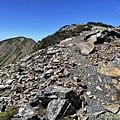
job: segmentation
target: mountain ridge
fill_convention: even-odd
[[[14,63],[18,61],[22,58],[31,53],[33,49],[33,48],[36,44],[35,41],[30,38],[26,38],[21,36],[20,37],[16,37],[7,39],[2,41],[0,41],[0,57],[1,55],[0,60],[0,66],[2,66],[6,65],[10,63]]]
[[[5,66],[0,69],[0,120],[6,120],[10,119],[17,120],[19,119],[24,120],[32,119],[30,120],[66,120],[64,119],[73,120],[105,120],[108,118],[119,120],[120,114],[120,31],[119,33],[120,28],[109,28],[97,26],[92,26],[90,31],[83,31],[77,36],[73,37],[73,36],[65,39],[52,45],[46,47],[28,55],[24,58],[14,64],[10,64]]]

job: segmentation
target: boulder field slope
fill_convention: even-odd
[[[120,32],[119,34],[120,29],[119,27],[115,28],[109,28],[98,26],[92,26],[90,30],[84,31],[80,33],[76,36],[65,39],[51,46],[46,47],[45,49],[41,49],[25,57],[15,64],[9,64],[5,66],[0,69],[0,120],[5,120],[6,114],[6,108],[10,108],[14,105],[16,109],[16,113],[7,116],[8,119],[17,120],[75,120],[106,120],[110,119],[115,120],[120,120]]]

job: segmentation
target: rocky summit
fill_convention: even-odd
[[[18,120],[109,120],[107,119],[116,120],[120,120],[120,32],[120,28],[109,28],[96,26],[92,26],[92,30],[82,31],[79,36],[68,38],[56,44],[40,50],[25,57],[15,64],[9,64],[1,68],[0,73],[0,114],[1,120],[5,120],[7,109],[14,105],[17,111],[13,114],[8,115],[7,119]]]
[[[3,66],[8,65],[6,64],[14,63],[25,57],[27,55],[31,53],[33,49],[33,47],[36,45],[35,41],[30,38],[26,38],[21,36],[22,37],[17,37],[11,38],[1,41],[0,42],[0,67]]]

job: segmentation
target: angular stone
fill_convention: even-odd
[[[90,42],[96,42],[97,40],[97,36],[96,35],[92,35],[88,40]]]
[[[38,73],[43,73],[44,71],[44,69],[40,67],[36,67],[35,66],[34,71]]]
[[[110,90],[110,86],[107,84],[104,85],[106,89]]]
[[[31,57],[32,56],[28,55],[19,61],[23,62],[28,61]]]
[[[0,90],[4,90],[6,88],[5,85],[0,85]]]
[[[47,53],[48,55],[55,54],[61,50],[48,50]]]
[[[13,116],[14,120],[25,120],[32,119],[32,120],[36,118],[37,119],[35,112],[32,108],[29,103],[20,103],[16,105],[17,110],[18,108],[18,113]]]
[[[105,106],[104,104],[104,108],[109,111],[113,113],[117,113],[119,109],[120,105],[119,107],[119,104],[114,104],[112,105],[111,105],[107,106],[109,105]]]
[[[75,108],[71,105],[72,104],[67,101],[69,100],[63,99],[59,99],[57,100],[53,100],[50,102],[49,103],[47,107],[47,116],[48,120],[55,120],[64,116],[67,115],[75,114],[76,112]]]
[[[118,85],[118,80],[114,79],[112,79],[112,81],[116,87],[117,83]]]
[[[49,69],[46,73],[46,74],[50,74],[54,72],[53,69]]]
[[[68,38],[66,39],[61,41],[60,44],[63,44],[72,40],[74,38]]]
[[[73,45],[74,44],[70,43],[66,45],[69,47],[72,47]]]
[[[51,85],[53,86],[50,86],[37,93],[38,98],[44,103],[42,104],[46,104],[46,105],[52,100],[56,98],[56,97],[59,98],[63,99],[61,98],[65,99],[66,97],[66,93],[70,92],[72,89],[68,88],[65,88],[61,86],[57,86]],[[53,97],[54,94],[54,98]]]
[[[91,114],[98,113],[102,111],[106,111],[105,110],[101,104],[97,101],[93,99],[89,99],[91,100],[88,102],[89,105],[87,109],[87,114]]]
[[[85,93],[87,94],[86,95],[90,96],[91,94],[91,92],[89,91]]]
[[[90,54],[93,50],[94,48],[94,43],[92,42],[81,42],[78,44],[76,44],[77,47],[81,53],[81,54],[86,55]]]
[[[63,74],[66,76],[68,76],[70,74],[67,69],[68,68],[64,68]]]
[[[51,62],[55,63],[59,63],[61,61],[57,59],[55,59]]]
[[[116,87],[119,91],[120,89],[120,83],[119,81]]]
[[[45,74],[44,77],[47,78],[48,78],[52,75],[53,75],[54,72],[53,69],[49,69]]]
[[[80,110],[78,109],[82,108],[82,100],[79,95],[80,94],[78,94],[72,90],[72,91],[66,93],[66,99],[68,99],[70,103],[74,106],[76,110]]]
[[[82,101],[80,97],[76,92],[69,88],[65,88],[61,86],[52,86],[54,85],[50,86],[47,88],[46,88],[39,92],[37,94],[38,99],[39,99],[44,103],[42,104],[47,105],[51,100],[59,98],[64,99],[68,99],[71,104],[76,108],[74,109],[79,109],[82,105]]]
[[[6,84],[10,85],[13,81],[13,79],[9,79],[6,83]]]
[[[96,86],[97,91],[98,90],[103,91],[99,86]]]

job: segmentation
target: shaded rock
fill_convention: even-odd
[[[68,102],[68,100],[63,99],[59,99],[57,100],[53,100],[48,104],[47,109],[47,116],[49,120],[56,120],[57,118],[61,118],[62,116],[67,115],[75,114],[76,112],[76,111],[72,105],[70,105],[72,104]]]
[[[99,30],[94,30],[90,32],[85,35],[86,37],[84,38],[88,39],[93,36],[95,35],[95,37],[98,32],[99,34]]]
[[[72,90],[73,91],[70,91],[66,93],[66,97],[69,101],[75,108],[75,109],[79,110],[78,109],[82,108],[82,100],[78,94]]]
[[[105,110],[101,104],[97,101],[93,99],[90,99],[89,103],[88,101],[89,106],[87,110],[87,114],[92,114],[102,112],[100,111],[105,111]]]
[[[66,93],[70,92],[71,90],[72,89],[61,87],[63,86],[57,86],[51,85],[53,86],[50,86],[37,93],[38,98],[43,102],[43,104],[47,105],[51,100],[59,98],[64,99],[66,98]]]

